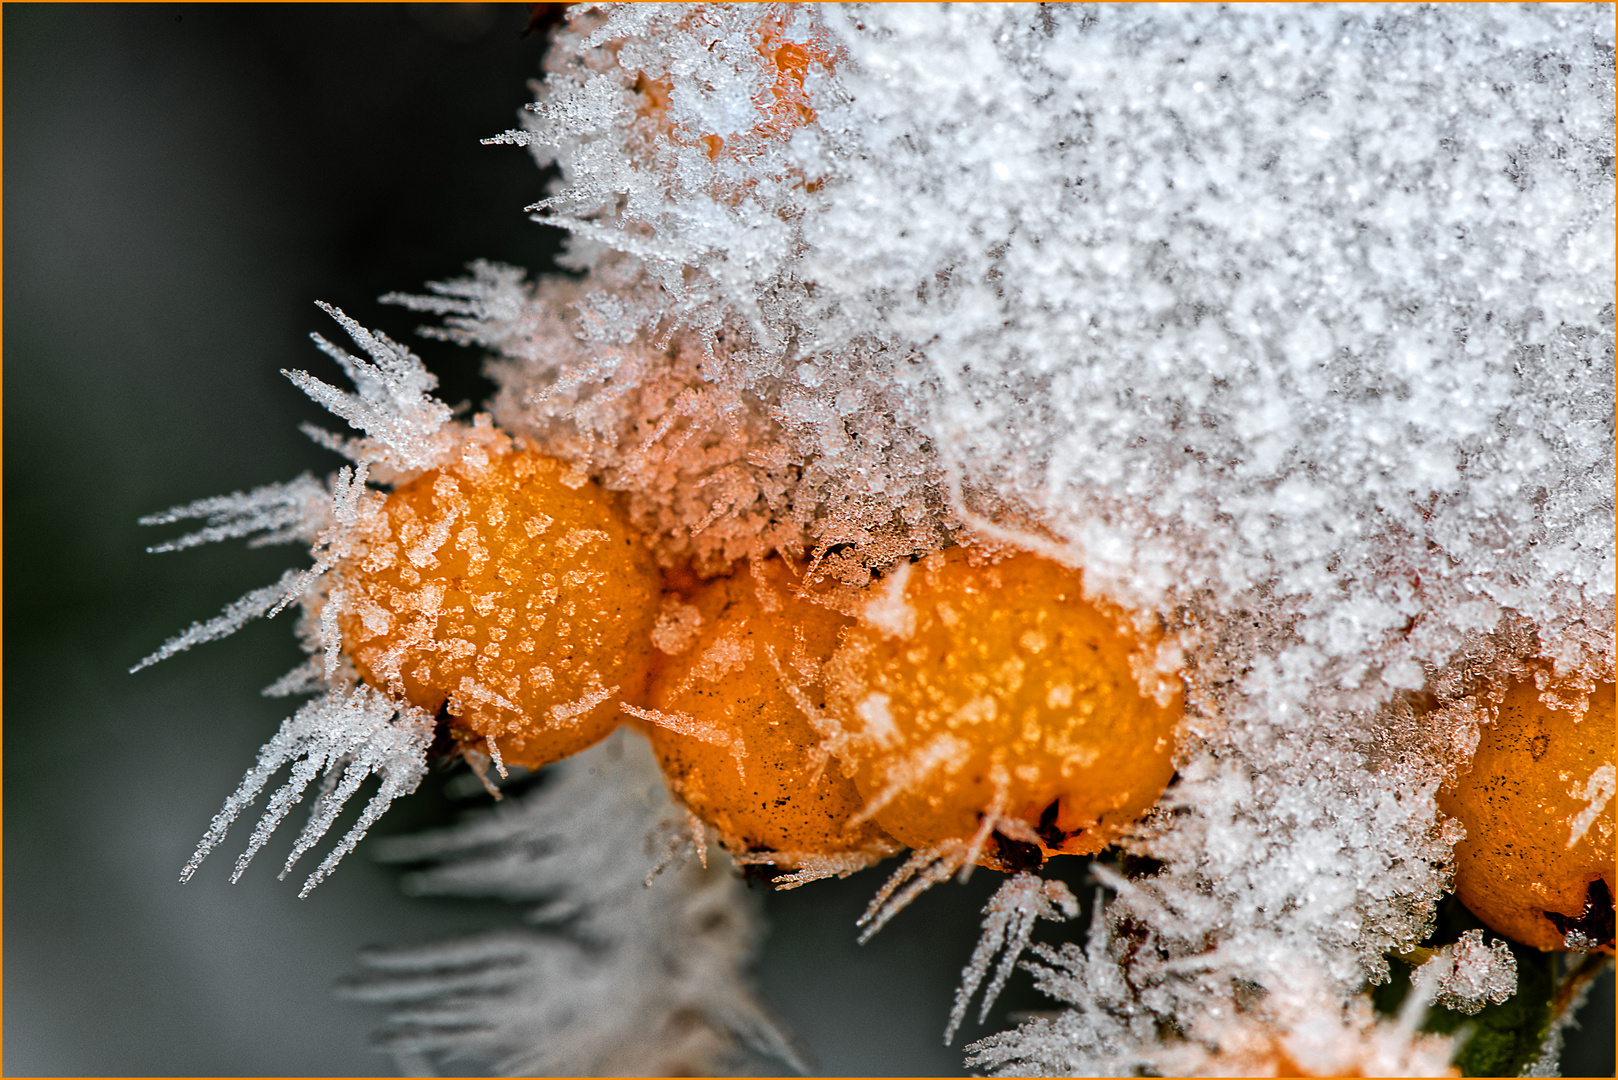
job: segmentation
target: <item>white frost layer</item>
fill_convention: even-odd
[[[1221,607],[1278,610],[1297,639],[1283,657],[1293,680],[1360,702],[1421,686],[1424,668],[1511,609],[1546,627],[1609,610],[1612,596],[1612,21],[1607,7],[1252,10],[908,5],[779,13],[785,38],[811,39],[841,57],[834,76],[807,79],[818,121],[737,161],[664,140],[651,152],[632,88],[642,73],[674,83],[668,115],[692,135],[730,123],[712,102],[760,96],[770,69],[750,35],[762,9],[615,8],[587,42],[564,32],[525,139],[564,176],[544,218],[581,236],[575,258],[597,271],[580,289],[549,285],[526,309],[510,275],[480,291],[492,316],[457,327],[541,369],[500,366],[513,427],[563,419],[545,403],[595,398],[573,428],[603,434],[635,408],[646,381],[674,370],[661,347],[680,326],[708,335],[690,387],[731,407],[731,425],[775,421],[788,466],[838,473],[853,442],[860,490],[897,511],[927,504],[903,480],[955,480],[997,509],[1019,508],[1060,539],[1096,586],[1143,607],[1199,591]],[[923,438],[889,453],[859,454],[867,414],[918,417]],[[566,446],[629,471],[618,485],[643,490],[657,477],[603,448]],[[835,507],[809,526],[815,540],[844,525]],[[1589,633],[1566,650],[1565,667],[1588,665]],[[737,512],[713,497],[690,520]]]

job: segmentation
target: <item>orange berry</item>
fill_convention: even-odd
[[[823,665],[852,619],[800,595],[799,575],[774,558],[753,565],[755,570],[715,580],[693,595],[691,604],[669,602],[654,637],[672,655],[657,669],[648,691],[650,739],[670,786],[693,811],[717,829],[727,847],[739,853],[778,853],[777,866],[795,866],[799,855],[835,855],[868,851],[880,856],[896,849],[870,822],[845,832],[846,821],[863,805],[858,791],[830,762],[825,736],[836,727],[824,718]]]
[[[1079,573],[1026,552],[992,564],[974,565],[965,549],[956,548],[888,573],[832,662],[828,704],[851,734],[845,759],[875,821],[897,840],[916,848],[975,837],[991,813],[1013,837],[995,840],[978,859],[982,864],[1009,870],[1058,852],[1087,853],[1098,851],[1153,805],[1171,778],[1175,723],[1182,712],[1178,690],[1164,705],[1140,692],[1129,662],[1141,643],[1081,594]]]
[[[645,546],[599,486],[566,482],[562,463],[527,451],[491,454],[470,443],[459,462],[420,476],[391,493],[364,551],[339,568],[339,586],[345,597],[340,625],[346,650],[365,681],[429,710],[447,707],[452,732],[465,747],[484,744],[497,760],[537,768],[590,746],[614,729],[622,700],[640,701],[650,661],[649,634],[656,611],[659,578]]]
[[[1581,720],[1569,709],[1548,707],[1532,679],[1509,685],[1493,722],[1484,727],[1469,770],[1438,794],[1440,808],[1463,823],[1467,837],[1456,846],[1455,892],[1466,906],[1494,931],[1540,949],[1563,949],[1570,930],[1607,952],[1613,952],[1614,839],[1614,721],[1615,683],[1598,683]]]

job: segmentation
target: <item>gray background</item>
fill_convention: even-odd
[[[516,919],[506,905],[403,899],[391,871],[357,853],[306,902],[275,876],[271,850],[236,888],[225,884],[238,836],[184,888],[175,876],[213,813],[288,709],[256,692],[300,659],[285,617],[130,677],[123,671],[171,633],[279,574],[298,553],[227,546],[149,557],[136,517],[183,501],[336,467],[295,429],[319,411],[277,373],[287,365],[324,371],[306,333],[333,329],[310,301],[328,299],[366,323],[407,338],[416,317],[373,303],[381,293],[455,275],[477,256],[542,269],[555,252],[555,233],[526,221],[521,208],[542,195],[542,177],[522,150],[477,142],[512,125],[544,48],[541,38],[518,39],[526,6],[11,6],[4,6],[5,266],[5,1060],[6,1074],[364,1074],[389,1072],[392,1062],[366,1048],[377,1010],[333,1001],[329,989],[364,944],[421,941]],[[878,882],[871,874],[766,899],[774,930],[757,973],[772,1001],[830,1074],[959,1073],[959,1054],[938,1041],[992,874],[966,886],[934,890],[863,950],[853,945],[853,920]],[[1596,1029],[1573,1038],[1569,1073],[1611,1074],[1611,975],[1587,1011]],[[476,357],[446,344],[417,343],[451,402],[487,396]],[[390,835],[448,821],[455,812],[438,778],[391,812],[376,832]],[[1001,1010],[1046,1006],[1019,975]]]

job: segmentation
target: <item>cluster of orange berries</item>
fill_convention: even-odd
[[[1024,552],[995,560],[957,547],[899,567],[861,592],[811,580],[804,567],[774,556],[714,580],[658,571],[645,545],[599,486],[572,481],[563,464],[525,450],[469,444],[461,459],[393,491],[361,554],[338,568],[344,648],[365,681],[439,715],[459,749],[535,769],[586,748],[627,719],[648,734],[672,789],[740,858],[790,869],[834,859],[855,868],[899,849],[971,842],[972,861],[1006,870],[1041,864],[1049,854],[1096,852],[1155,803],[1171,777],[1178,695],[1161,702],[1139,690],[1129,663],[1141,644],[1118,620],[1082,597],[1078,573]]]
[[[899,565],[860,591],[813,578],[807,567],[774,556],[713,579],[662,570],[606,492],[553,460],[499,441],[467,446],[460,460],[397,488],[360,554],[339,569],[344,647],[365,681],[437,714],[460,752],[536,769],[586,748],[626,721],[649,736],[671,789],[743,863],[855,869],[909,846],[921,852],[952,844],[970,862],[1008,872],[1042,864],[1052,854],[1098,852],[1151,807],[1170,781],[1179,693],[1144,694],[1134,675],[1147,644],[1119,616],[1083,598],[1077,572],[1026,552],[998,556],[959,546]],[[1509,687],[1468,771],[1441,794],[1440,806],[1468,830],[1457,850],[1456,892],[1494,929],[1538,948],[1612,948],[1614,684],[1598,685],[1583,716],[1544,704],[1532,681]]]

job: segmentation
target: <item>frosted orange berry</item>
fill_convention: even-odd
[[[1614,797],[1618,784],[1614,768],[1614,682],[1598,683],[1581,720],[1571,710],[1546,706],[1532,679],[1509,685],[1493,722],[1484,727],[1469,770],[1439,794],[1439,807],[1465,825],[1467,836],[1456,847],[1455,891],[1467,908],[1495,931],[1540,949],[1565,949],[1570,932],[1583,936],[1583,944],[1613,951],[1614,842]]]
[[[982,864],[1010,869],[1058,852],[1087,853],[1099,850],[1154,804],[1172,776],[1173,731],[1181,710],[1178,688],[1163,705],[1142,693],[1131,673],[1131,656],[1142,644],[1081,594],[1079,573],[1026,552],[990,565],[973,565],[964,549],[956,548],[898,568],[877,584],[831,666],[828,705],[851,734],[845,759],[875,821],[897,840],[916,848],[978,836],[988,814],[1009,825],[979,856]]]
[[[896,849],[874,824],[844,828],[863,803],[853,784],[829,760],[828,734],[835,740],[835,725],[825,720],[823,666],[851,619],[800,595],[801,571],[773,558],[707,584],[684,604],[671,597],[653,637],[669,656],[653,677],[648,693],[649,737],[671,787],[694,812],[717,829],[725,845],[734,852],[778,853],[775,864],[791,868],[802,855],[828,856],[867,851],[880,855]]]
[[[621,701],[640,701],[650,661],[649,635],[657,607],[659,579],[647,549],[599,486],[566,482],[562,463],[527,451],[492,454],[469,444],[460,461],[417,478],[389,495],[364,555],[339,568],[344,648],[366,682],[429,710],[447,709],[452,734],[466,747],[476,747],[504,762],[536,768],[586,748],[614,729]]]

